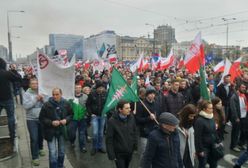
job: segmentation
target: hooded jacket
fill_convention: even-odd
[[[11,87],[13,82],[20,81],[21,81],[21,76],[16,72],[18,71],[12,72],[6,70],[6,66],[7,66],[5,61],[4,60],[0,58],[0,93],[0,102],[2,101],[6,101],[12,99],[13,96],[12,95],[13,93]]]

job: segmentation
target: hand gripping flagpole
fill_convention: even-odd
[[[140,100],[141,104],[143,105],[149,114],[150,115],[154,114],[149,110],[141,99]],[[156,123],[157,124],[159,125],[159,123],[155,117],[154,120]]]

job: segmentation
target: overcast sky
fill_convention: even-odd
[[[156,27],[163,24],[168,24],[176,29],[176,39],[179,41],[192,40],[198,31],[202,30],[202,37],[210,43],[214,43],[226,45],[226,23],[221,18],[227,18],[229,23],[229,44],[237,45],[248,46],[248,0],[0,0],[0,44],[7,46],[7,10],[24,10],[26,13],[10,13],[10,26],[23,26],[23,28],[11,28],[12,36],[20,36],[21,39],[13,38],[13,50],[14,58],[16,54],[24,56],[31,53],[38,47],[42,47],[48,43],[48,34],[53,33],[78,34],[87,37],[92,34],[96,34],[104,30],[114,30],[117,34],[122,35],[137,36],[135,37],[152,35],[153,26],[148,26],[144,23],[148,23]],[[230,20],[235,17],[237,20]]]

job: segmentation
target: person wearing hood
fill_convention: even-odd
[[[93,156],[98,152],[102,153],[106,153],[106,151],[103,146],[103,139],[104,129],[106,118],[106,116],[103,116],[102,113],[103,108],[107,98],[107,94],[105,86],[102,81],[98,81],[97,80],[95,88],[97,88],[89,94],[88,98],[86,103],[87,111],[91,117],[91,121],[93,134],[93,140],[91,154]]]
[[[41,108],[45,101],[44,96],[40,94],[38,94],[38,80],[35,78],[31,78],[29,82],[29,89],[24,93],[23,98],[23,106],[26,111],[26,115],[27,125],[30,137],[30,143],[32,158],[32,164],[35,166],[39,166],[39,156],[44,156],[45,154],[43,148],[43,138],[41,129],[41,125],[39,121],[39,116]]]
[[[216,129],[216,126],[213,113],[213,106],[211,102],[206,100],[201,100],[199,103],[199,107],[198,107],[200,111],[198,116],[195,122],[194,126],[195,138],[195,142],[196,154],[198,158],[199,164],[198,168],[204,168],[208,162],[210,168],[216,168],[217,166],[217,161],[218,161],[212,154],[213,150],[212,148],[214,145],[218,140]]]
[[[163,112],[159,117],[159,127],[151,132],[148,138],[148,139],[145,151],[141,162],[141,167],[144,168],[183,168],[183,164],[182,159],[180,153],[180,142],[178,133],[177,128],[178,123],[179,125],[179,120],[172,114],[167,112]]]
[[[144,105],[142,104],[140,103],[142,102],[137,103],[137,110],[135,118],[140,131],[140,147],[141,157],[143,155],[147,141],[147,138],[150,133],[154,128],[156,124],[156,120],[155,122],[156,117],[158,114],[160,109],[156,102],[156,90],[152,87],[148,87],[146,91],[146,95],[144,101],[143,100]],[[147,109],[143,106],[145,105],[147,108]],[[148,111],[149,109],[150,113]]]
[[[20,75],[16,72],[18,71],[13,72],[9,71],[6,70],[7,66],[6,62],[1,58],[0,59],[0,93],[1,91],[0,98],[0,115],[3,108],[4,109],[5,109],[7,114],[8,120],[8,125],[9,133],[11,140],[12,145],[14,150],[14,140],[16,136],[15,123],[16,123],[15,118],[15,112],[13,96],[12,92],[13,88],[10,86],[13,86],[13,82],[20,81],[22,80]]]
[[[124,100],[120,100],[116,108],[117,110],[108,121],[106,135],[106,142],[107,152],[109,159],[115,161],[116,165],[117,168],[128,168],[133,154],[134,150],[137,150],[137,140],[138,142],[136,126],[134,117],[131,113],[130,103]]]
[[[73,113],[72,109],[70,105],[62,96],[62,90],[59,88],[54,88],[52,91],[52,97],[49,98],[48,102],[45,103],[42,107],[40,114],[39,119],[43,127],[43,135],[45,140],[47,140],[48,147],[49,153],[49,167],[52,168],[63,168],[65,152],[65,138],[67,138],[66,127],[66,126],[72,119]]]

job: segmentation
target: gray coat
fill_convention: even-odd
[[[194,166],[195,149],[194,136],[194,130],[192,126],[189,130],[188,128],[188,139],[189,151],[192,164]],[[181,158],[183,159],[186,143],[186,137],[185,133],[182,128],[178,127],[179,136],[180,142],[180,150]]]

